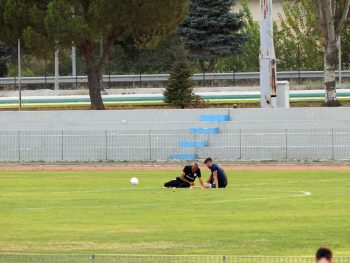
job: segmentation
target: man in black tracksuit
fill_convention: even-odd
[[[193,163],[195,164],[185,166],[181,175],[181,176],[178,177],[164,184],[165,189],[166,188],[174,188],[172,187],[181,188],[188,188],[192,186],[194,186],[194,182],[198,176],[198,178],[202,187],[204,187],[204,184],[201,177],[201,172],[199,167],[197,163]]]
[[[226,187],[228,183],[227,176],[225,172],[221,167],[214,163],[213,162],[212,157],[211,159],[210,157],[205,160],[204,164],[211,170],[211,174],[205,186],[207,188],[226,188]]]

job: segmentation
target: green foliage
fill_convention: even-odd
[[[155,48],[140,48],[134,40],[130,38],[127,38],[120,42],[114,47],[111,55],[109,67],[107,68],[106,73],[113,74],[140,74],[169,73],[172,67],[173,61],[172,54],[174,50],[180,43],[178,36],[175,34],[171,34],[170,36],[160,41],[159,45]]]
[[[72,43],[79,47],[84,42],[88,41],[97,43],[101,35],[107,43],[111,38],[119,38],[129,36],[135,39],[139,46],[155,47],[162,38],[174,30],[182,21],[188,10],[188,4],[186,0],[175,0],[171,1],[155,0],[149,1],[137,0],[129,1],[117,0],[113,1],[107,0],[94,0],[90,1],[78,0],[73,1],[65,0],[56,0],[36,1],[20,0],[16,1],[8,0],[0,0],[0,37],[6,42],[15,46],[19,37],[25,40],[24,48],[37,55],[43,56],[43,50],[52,52],[53,48],[57,45],[61,47],[71,47]]]
[[[0,40],[14,46],[19,38],[24,40],[23,49],[27,52],[47,59],[55,48],[65,49],[75,45],[85,58],[89,82],[89,87],[92,109],[104,109],[103,103],[100,91],[100,83],[101,77],[107,65],[113,47],[116,42],[126,37],[132,37],[139,46],[154,47],[162,39],[174,30],[183,20],[188,11],[188,0],[174,0],[170,1],[158,0],[132,0],[128,1],[122,0],[45,0],[41,1],[33,0],[0,0]],[[96,53],[101,36],[105,43],[103,54],[100,58]]]
[[[188,6],[186,0],[164,1],[160,0],[144,1],[140,0],[126,1],[121,0],[109,1],[111,0],[79,1],[57,0],[51,0],[48,9],[48,14],[45,21],[48,29],[52,38],[56,39],[62,44],[70,46],[72,41],[78,45],[88,40],[98,40],[101,34],[107,43],[110,38],[116,37],[119,39],[123,36],[131,36],[141,44],[146,45],[150,43],[154,45],[158,43],[154,39],[158,40],[165,36],[176,28],[178,24],[182,22],[184,16],[186,15]]]
[[[8,73],[8,69],[7,65],[10,61],[14,59],[15,55],[14,53],[15,53],[13,49],[7,45],[0,42],[0,77],[6,77]]]
[[[190,11],[188,16],[184,23],[179,29],[180,35],[183,40],[186,47],[189,51],[191,58],[199,62],[202,71],[212,71],[217,59],[235,54],[241,51],[240,45],[247,40],[247,35],[241,31],[244,26],[243,13],[235,13],[231,11],[234,4],[234,0],[191,0]]]
[[[224,58],[220,59],[217,64],[215,70],[219,72],[226,72],[230,71],[237,72],[254,72],[259,71],[259,61],[260,39],[260,28],[259,23],[254,21],[253,17],[248,5],[248,0],[244,0],[242,3],[242,9],[245,26],[241,31],[249,37],[247,41],[241,47],[243,52]]]
[[[296,3],[285,3],[283,6],[284,15],[280,15],[280,25],[275,29],[275,35],[276,55],[278,59],[278,70],[295,70],[299,69],[304,70],[323,70],[323,42],[320,30],[319,22],[317,16],[316,11],[312,2],[307,0],[301,0]]]
[[[165,98],[164,101],[175,106],[179,107],[184,108],[189,106],[199,98],[194,95],[193,90],[194,83],[192,79],[192,73],[191,66],[189,62],[187,57],[187,53],[183,45],[180,45],[175,52],[174,57],[174,62],[173,67],[171,71],[169,82],[166,89],[163,94]]]
[[[342,55],[342,68],[347,69],[349,69],[350,67],[350,27],[348,24],[343,30],[341,36]]]

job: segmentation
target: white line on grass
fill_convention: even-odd
[[[206,200],[206,203],[216,204],[217,203],[225,203],[241,201],[249,201],[262,200],[281,199],[295,198],[311,196],[312,194],[311,192],[305,191],[292,191],[278,190],[274,190],[277,192],[283,192],[298,193],[298,194],[282,196],[277,196],[261,197],[251,198],[237,199],[225,200],[211,201],[207,202]],[[201,202],[194,202],[194,204],[198,204]]]
[[[280,199],[297,198],[311,196],[312,194],[311,192],[305,191],[293,191],[277,190],[273,190],[276,192],[281,192],[296,193],[292,195],[278,196],[267,196],[251,198],[235,199],[224,200],[214,201],[203,201],[207,204],[228,203],[232,202],[249,201],[265,200]],[[79,208],[85,209],[108,208],[119,208],[123,206],[133,207],[148,206],[157,206],[165,204],[169,204],[166,202],[153,202],[151,203],[133,203],[114,205],[106,205],[86,206],[82,206]],[[51,209],[53,208],[56,209],[60,207],[49,207],[45,208],[33,207],[32,208],[28,207],[23,207],[20,209],[30,210],[34,210],[38,209],[42,210],[50,208]],[[190,203],[195,204],[199,204],[204,203],[195,201]],[[244,188],[246,189],[239,189],[242,190],[248,190],[250,191],[252,189],[248,189]]]

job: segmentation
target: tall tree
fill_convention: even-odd
[[[241,31],[244,26],[243,16],[242,12],[236,13],[231,11],[234,5],[234,0],[190,0],[190,11],[188,17],[179,29],[179,33],[186,47],[189,51],[192,59],[197,60],[203,72],[209,71],[210,72],[214,70],[215,63],[218,58],[232,55],[241,51],[240,45],[247,40],[247,34]]]
[[[117,41],[127,36],[134,38],[139,47],[155,46],[162,37],[173,31],[182,22],[188,11],[188,0],[173,0],[169,1],[159,0],[132,0],[128,1],[122,0],[19,0],[0,0],[0,40],[10,44],[15,45],[17,38],[24,39],[24,49],[39,56],[47,56],[48,53],[57,48],[70,48],[73,43],[85,57],[92,109],[101,110],[105,109],[101,96],[100,83],[114,45]],[[100,58],[97,51],[99,41],[102,37],[105,43],[102,56]]]
[[[275,39],[276,53],[279,61],[278,65],[280,70],[295,70],[299,69],[306,70],[321,70],[323,67],[323,40],[318,19],[313,2],[308,0],[299,0],[296,2],[287,2],[283,4],[283,14],[279,14],[280,22],[276,27]]]
[[[313,0],[317,14],[324,42],[324,84],[326,93],[325,100],[325,104],[329,106],[335,106],[339,105],[336,94],[336,86],[335,69],[337,57],[337,50],[338,52],[337,43],[340,35],[349,19],[350,0]]]
[[[225,57],[219,60],[216,67],[217,71],[225,72],[229,71],[240,72],[254,72],[259,71],[259,62],[260,40],[260,27],[258,22],[254,21],[253,16],[249,8],[248,0],[242,0],[242,11],[244,14],[244,18],[245,26],[242,30],[242,32],[246,33],[249,38],[246,42],[241,45],[243,53],[235,54],[229,57]]]

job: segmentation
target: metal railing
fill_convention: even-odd
[[[134,83],[143,82],[154,83],[158,82],[160,83],[168,81],[170,74],[139,74],[137,75],[105,75],[103,81],[107,83]],[[226,81],[247,80],[259,80],[260,76],[260,72],[230,72],[226,73],[206,73],[194,74],[193,79],[196,81],[217,81],[222,80]],[[323,79],[323,71],[287,71],[285,72],[278,72],[277,75],[278,79],[282,80],[299,79]],[[24,85],[47,84],[55,84],[55,77],[51,76],[46,77],[22,77],[20,82]],[[83,84],[88,82],[87,76],[59,76],[59,83],[64,84]],[[18,77],[11,77],[9,78],[0,78],[0,86],[9,86],[18,84]],[[342,78],[350,78],[350,71],[342,71]]]
[[[288,256],[195,256],[162,256],[152,255],[148,256],[128,255],[44,255],[22,254],[0,254],[0,263],[28,263],[95,263],[169,263],[314,263],[315,261],[314,257],[294,256],[286,257]],[[350,257],[336,257],[333,259],[333,263],[350,263]]]
[[[191,134],[189,130],[134,130],[68,131],[12,131],[0,132],[0,161],[105,161],[148,161],[167,160],[173,154],[195,155],[200,159],[210,156],[218,160],[265,160],[306,159],[317,160],[350,159],[350,129],[232,129],[222,128],[219,134]],[[203,141],[204,147],[183,146],[182,141],[192,142]]]

